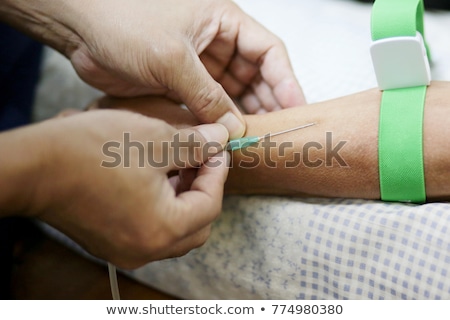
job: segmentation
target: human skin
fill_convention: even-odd
[[[228,137],[241,137],[245,130],[245,121],[232,99],[239,99],[249,112],[260,113],[304,103],[303,93],[294,75],[284,44],[274,35],[242,11],[234,2],[227,0],[76,0],[0,0],[0,20],[52,47],[67,57],[80,77],[86,82],[112,96],[127,97],[157,94],[185,103],[200,122],[219,124],[188,129],[202,146],[212,139],[223,146]],[[208,158],[201,159],[190,169],[182,168],[183,175],[167,178],[180,169],[175,162],[163,169],[150,166],[143,168],[102,168],[102,146],[109,140],[120,140],[125,132],[132,131],[139,143],[169,141],[179,132],[175,128],[154,119],[145,119],[134,114],[110,111],[57,119],[0,134],[0,216],[23,215],[42,219],[66,233],[93,254],[122,268],[133,268],[150,261],[181,255],[204,243],[208,237],[210,224],[219,215],[224,182],[228,171],[226,159],[222,159],[219,166],[208,166]],[[162,157],[161,150],[150,150]]]
[[[181,166],[175,161],[174,152],[166,153],[156,149],[149,150],[146,143],[150,139],[158,147],[162,141],[172,141],[177,134],[183,139],[190,136],[201,146],[211,140],[218,141],[218,146],[224,146],[228,138],[228,133],[225,127],[219,124],[210,124],[179,130],[160,120],[150,118],[134,113],[116,110],[99,110],[91,112],[53,119],[36,124],[0,133],[0,217],[11,216],[21,216],[39,219],[62,231],[92,254],[121,268],[132,269],[152,261],[186,254],[191,249],[201,246],[208,239],[211,224],[220,213],[223,188],[228,171],[226,153],[221,153],[210,159],[203,158],[186,149],[179,150],[179,159],[195,159]],[[138,150],[130,148],[129,164],[125,165],[125,160],[115,167],[106,167],[103,163],[108,160],[102,152],[104,145],[111,141],[123,141],[124,132],[129,132],[134,143],[143,143],[143,153],[167,157],[167,166],[157,167],[139,163]],[[186,177],[169,177],[169,173],[180,168],[191,173]],[[126,156],[124,145],[116,150]],[[208,160],[220,165],[208,166]]]
[[[225,187],[225,192],[235,194],[260,194],[380,199],[378,163],[378,124],[381,93],[377,88],[328,101],[283,110],[260,115],[244,115],[247,125],[246,136],[259,136],[310,123],[316,124],[307,128],[273,137],[270,141],[277,145],[270,149],[270,156],[262,142],[243,151],[237,150],[232,152],[232,166]],[[434,82],[428,87],[424,116],[424,164],[427,201],[450,200],[450,150],[447,138],[450,134],[450,102],[448,98],[450,82]],[[196,119],[190,116],[187,111],[168,101],[155,98],[143,98],[135,100],[118,100],[106,97],[97,104],[104,108],[123,108],[162,119],[179,127],[187,127],[197,123]],[[286,163],[292,163],[294,153],[299,153],[302,162],[290,169]],[[285,147],[283,156],[280,147],[282,143],[291,147]],[[329,144],[327,150],[327,131]],[[146,106],[153,105],[152,109]]]
[[[270,111],[304,103],[303,93],[295,77],[284,45],[281,40],[242,11],[232,0],[130,0],[125,2],[120,0],[33,0],[0,0],[0,19],[58,50],[69,59],[80,77],[86,82],[112,96],[131,97],[152,94],[159,94],[184,102],[202,123],[218,122],[226,126],[231,137],[241,137],[246,125],[232,99],[240,99],[244,107],[251,113]]]

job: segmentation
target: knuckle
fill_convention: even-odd
[[[205,158],[204,152],[206,151],[204,147],[207,142],[205,137],[197,130],[189,128],[190,129],[184,129],[182,133],[184,142],[180,143],[186,151],[186,159],[184,159],[188,165],[192,166],[196,166],[203,162]]]
[[[211,228],[209,225],[199,232],[194,236],[188,240],[186,241],[190,241],[186,244],[186,243],[173,254],[177,257],[180,257],[185,255],[190,252],[190,251],[203,246],[209,238],[209,237],[211,233]]]
[[[205,120],[218,117],[219,111],[219,106],[225,104],[224,98],[224,92],[223,88],[219,83],[215,83],[215,85],[211,87],[204,87],[199,89],[192,102],[191,107],[195,113],[201,120]]]
[[[206,243],[210,236],[211,232],[211,228],[209,225],[207,228],[203,228],[205,229],[201,232],[199,234],[196,238],[196,242],[194,244],[194,248],[198,248],[202,246]]]

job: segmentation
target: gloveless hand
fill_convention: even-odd
[[[0,9],[0,17],[49,44],[67,56],[80,76],[88,83],[113,96],[135,96],[151,94],[163,94],[185,103],[197,118],[204,123],[218,122],[226,126],[232,138],[241,137],[246,127],[241,115],[231,98],[240,98],[244,108],[251,113],[259,113],[304,104],[304,98],[301,89],[295,77],[284,45],[278,38],[249,16],[230,0],[130,0],[125,2],[120,0],[34,0],[1,0],[6,6]]]
[[[212,124],[178,130],[164,122],[126,111],[98,110],[50,120],[21,129],[0,134],[0,143],[11,151],[0,156],[4,178],[0,185],[5,192],[0,199],[0,204],[4,214],[23,214],[39,218],[67,234],[91,253],[122,268],[135,268],[147,262],[185,254],[190,250],[203,244],[209,236],[210,225],[220,213],[224,185],[228,171],[228,154],[220,152],[228,138],[227,130],[221,124]],[[208,142],[212,148],[205,149]]]

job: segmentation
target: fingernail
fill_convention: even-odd
[[[204,124],[206,125],[201,125],[196,127],[197,129],[203,136],[207,142],[217,142],[224,146],[228,140],[229,135],[227,130],[223,125],[219,124]]]
[[[245,132],[245,126],[233,113],[229,112],[225,114],[216,121],[216,122],[221,124],[225,126],[227,129],[229,133],[230,139],[234,139],[239,138],[243,136]]]

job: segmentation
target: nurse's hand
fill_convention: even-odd
[[[16,25],[25,20],[25,29],[56,48],[68,57],[78,73],[85,81],[111,95],[125,97],[153,94],[162,94],[184,103],[202,123],[218,122],[226,126],[232,139],[243,135],[245,128],[243,119],[232,99],[240,99],[244,108],[251,113],[259,113],[304,104],[302,91],[295,77],[284,45],[282,41],[242,11],[233,1],[227,0],[78,0],[36,0],[32,1],[8,1],[13,6],[23,7],[15,17],[10,11],[5,19],[14,19]],[[30,11],[35,14],[32,19],[23,19]]]
[[[210,226],[220,213],[224,186],[228,171],[228,153],[221,151],[228,138],[227,130],[221,124],[210,124],[179,130],[162,121],[126,111],[108,110],[98,110],[50,120],[31,126],[0,134],[0,145],[9,151],[0,155],[2,181],[0,187],[4,191],[0,197],[0,206],[4,215],[26,215],[39,218],[67,234],[91,253],[122,268],[135,268],[151,261],[182,255],[204,243],[209,236]]]

